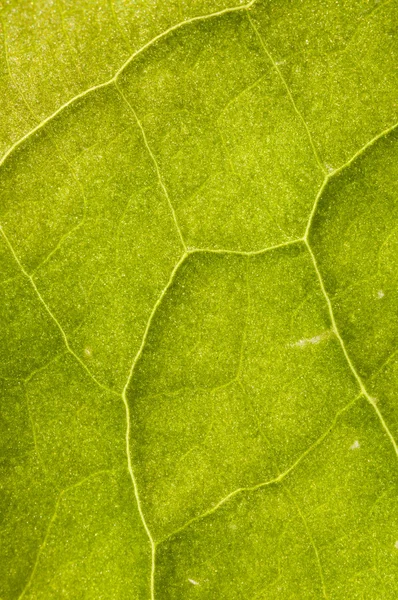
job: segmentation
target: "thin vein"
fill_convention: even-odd
[[[0,282],[0,286],[5,286],[12,282],[13,282],[19,278],[20,276],[19,272],[17,276],[16,274],[15,276],[4,280]]]
[[[370,147],[374,145],[377,141],[386,136],[393,131],[398,127],[398,122],[385,129],[375,136],[368,142],[363,146],[345,163],[333,171],[328,177],[330,178],[336,175],[345,169],[349,166],[362,154]]]
[[[7,31],[5,23],[3,19],[1,19],[1,22],[3,30],[3,41],[4,49],[6,64],[10,79],[12,83],[15,87],[19,94],[23,102],[33,117],[34,121],[38,121],[37,117],[35,116],[28,103],[25,97],[25,95],[21,87],[18,82],[14,76],[11,66],[8,49],[7,40]],[[30,125],[25,117],[23,117],[26,123]],[[1,166],[1,159],[0,164]]]
[[[304,239],[309,252],[319,281],[320,287],[325,298],[328,308],[333,330],[339,342],[347,362],[358,384],[362,394],[368,401],[374,409],[378,417],[385,432],[390,440],[395,452],[398,458],[398,449],[397,444],[382,415],[377,405],[376,401],[368,392],[361,378],[353,364],[337,326],[331,301],[328,295],[320,272],[317,263],[315,256],[307,239]]]
[[[42,263],[35,268],[31,275],[49,261],[52,256],[60,249],[64,241],[69,238],[72,233],[79,229],[84,222],[86,217],[87,207],[87,201],[83,184],[81,182],[78,178],[71,164],[62,152],[51,135],[49,137],[52,143],[56,148],[61,158],[65,162],[71,173],[73,178],[81,189],[84,205],[83,218],[65,234],[60,239],[56,246],[43,261]],[[35,121],[39,121],[38,117],[33,109],[27,100],[23,91],[15,79],[13,75],[9,61],[6,40],[6,30],[3,23],[4,35],[4,43],[7,65],[10,77],[17,89],[28,111],[32,116]],[[63,17],[61,13],[61,18],[63,22]]]
[[[204,519],[218,511],[223,505],[236,496],[240,494],[253,492],[265,487],[277,484],[281,482],[298,467],[301,462],[320,445],[331,432],[339,419],[345,412],[349,410],[354,403],[362,396],[362,391],[343,408],[337,412],[330,426],[317,440],[302,453],[290,467],[273,479],[262,482],[254,486],[237,488],[231,492],[211,508],[188,521],[179,528],[175,530],[166,536],[157,543],[158,546],[176,536],[193,524]]]
[[[240,349],[238,366],[237,373],[235,377],[236,381],[240,383],[240,387],[243,389],[240,379],[242,374],[242,369],[244,357],[245,346],[247,342],[247,333],[249,325],[249,320],[251,308],[251,303],[249,283],[249,267],[248,258],[245,261],[245,277],[246,299],[246,307],[244,325],[242,335],[242,339]]]
[[[47,468],[38,446],[37,437],[36,426],[30,409],[29,400],[29,394],[25,384],[23,387],[24,391],[27,412],[29,421],[31,426],[34,445],[35,450],[39,464],[40,464],[44,474],[47,479],[52,483],[57,490],[58,486],[51,476]]]
[[[240,175],[237,172],[230,153],[228,148],[218,120],[217,119],[215,126],[216,129],[221,142],[221,145],[223,149],[225,157],[226,157],[227,161],[230,165],[231,171],[240,181],[241,179]]]
[[[387,0],[387,1],[376,4],[364,17],[360,17],[358,24],[355,30],[346,44],[343,50],[338,53],[336,64],[339,64],[345,55],[350,51],[351,47],[357,39],[359,34],[362,33],[365,28],[369,26],[374,15],[379,12],[392,2],[392,0]]]
[[[110,9],[111,11],[112,17],[117,28],[121,36],[121,37],[129,50],[132,51],[132,47],[131,42],[127,36],[126,33],[121,26],[117,17],[115,8],[113,0],[109,0]]]
[[[68,47],[71,52],[72,60],[78,72],[80,73],[81,77],[84,77],[78,57],[78,52],[73,46],[71,41],[70,36],[65,26],[64,12],[62,2],[62,0],[56,0],[55,5],[58,11],[60,17],[62,30],[64,38]]]
[[[72,235],[85,225],[88,209],[88,203],[83,183],[81,181],[76,174],[72,165],[65,155],[61,150],[52,135],[48,135],[51,142],[56,149],[59,155],[66,165],[78,187],[80,189],[83,201],[83,214],[81,219],[63,235],[61,237],[56,245],[42,261],[42,262],[35,267],[31,274],[32,277],[38,270],[43,268],[51,259],[63,246],[66,240],[70,239]]]
[[[388,357],[376,371],[369,377],[369,381],[371,381],[375,380],[382,371],[386,369],[386,368],[396,357],[398,353],[398,348],[396,348]]]
[[[326,174],[327,172],[326,167],[322,164],[317,151],[309,128],[302,114],[299,110],[289,87],[281,71],[269,51],[252,18],[247,11],[247,16],[251,26],[263,49],[266,55],[271,62],[279,78],[287,93],[293,108],[301,121],[306,131],[307,136],[316,161],[321,171]]]
[[[22,380],[24,384],[28,384],[36,375],[45,370],[51,365],[58,360],[61,356],[66,354],[67,353],[63,350],[58,354],[53,355],[49,361],[43,365],[35,369],[31,372],[29,374],[26,378]]]
[[[150,531],[144,515],[140,499],[137,482],[134,472],[131,456],[130,443],[130,434],[131,424],[130,411],[127,396],[127,392],[137,364],[143,351],[153,319],[163,299],[173,283],[176,275],[180,267],[187,257],[185,252],[175,266],[166,285],[159,296],[154,306],[147,322],[140,347],[134,359],[125,385],[122,394],[123,401],[125,406],[126,416],[126,434],[125,438],[128,469],[132,481],[134,493],[139,514],[151,546],[151,573],[150,582],[151,600],[154,600],[155,572],[156,545]]]
[[[131,55],[116,72],[114,76],[105,82],[94,85],[73,97],[62,105],[50,115],[44,119],[28,132],[13,144],[9,148],[0,159],[0,166],[4,163],[9,156],[25,141],[51,121],[68,107],[88,95],[100,89],[114,84],[127,66],[138,56],[157,42],[171,33],[192,23],[207,20],[221,16],[225,14],[246,10],[253,6],[256,0],[252,0],[248,4],[240,6],[228,8],[223,10],[212,13],[191,18],[181,22],[171,27],[154,37]]]
[[[12,246],[2,226],[0,224],[0,230],[9,249],[24,276],[28,279],[40,301],[48,314],[56,325],[61,334],[65,345],[69,353],[75,358],[90,377],[96,384],[96,385],[110,393],[119,397],[119,399],[121,394],[101,383],[91,372],[80,357],[76,354],[69,344],[66,334],[62,326],[45,301],[38,288],[33,278],[24,268]]]
[[[223,120],[224,115],[231,105],[235,104],[241,97],[249,92],[253,89],[258,86],[268,73],[268,71],[260,76],[251,84],[244,88],[235,96],[228,101],[222,108],[217,118],[216,122],[219,127],[219,122]]]
[[[251,256],[260,255],[277,249],[295,245],[303,242],[303,238],[298,238],[293,240],[285,242],[258,250],[254,251],[244,251],[225,249],[198,248],[193,248],[189,247],[187,250],[188,255],[189,254],[201,253],[218,254],[222,255],[227,254],[242,256]]]
[[[28,590],[31,586],[38,567],[40,558],[47,544],[50,535],[51,529],[57,517],[59,506],[65,494],[70,491],[79,487],[91,479],[99,475],[106,473],[114,473],[110,470],[101,470],[89,475],[80,481],[62,490],[59,494],[56,501],[53,513],[47,528],[46,533],[40,546],[29,578],[24,588],[18,598],[18,600],[22,600]]]
[[[306,531],[314,552],[318,568],[324,598],[327,599],[327,595],[325,582],[322,567],[318,550],[311,532],[304,514],[301,510],[299,505],[296,499],[292,493],[288,488],[285,488],[289,497],[295,506],[303,523],[304,527]]]
[[[120,87],[115,80],[115,86],[124,101],[132,113],[141,132],[145,145],[153,163],[156,171],[159,183],[168,203],[181,243],[186,252],[187,249],[181,230],[177,220],[175,211],[162,177],[156,158],[151,149],[143,126],[138,116],[131,103],[127,98]]]
[[[237,380],[235,376],[233,379],[226,383],[216,387],[212,389],[206,389],[205,391],[210,393],[212,401],[212,407],[210,419],[209,418],[210,423],[207,428],[206,432],[201,441],[194,445],[186,452],[176,461],[174,469],[177,470],[179,465],[194,451],[204,447],[211,434],[214,425],[215,411],[215,396],[217,392],[221,390],[225,390],[229,387],[235,384],[241,385]],[[198,390],[201,388],[190,388],[193,389]]]

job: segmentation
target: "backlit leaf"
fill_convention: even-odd
[[[94,599],[147,600],[397,599],[398,593],[398,205],[397,2],[372,0],[291,2],[262,0],[134,1],[7,0],[1,7],[0,100],[0,201],[1,461],[0,596],[1,600]]]

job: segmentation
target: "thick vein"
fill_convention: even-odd
[[[99,475],[113,473],[111,470],[101,470],[89,475],[80,481],[64,489],[60,492],[56,501],[53,514],[50,520],[43,540],[39,548],[31,574],[24,588],[18,598],[18,600],[22,600],[32,583],[39,563],[40,558],[47,544],[50,535],[51,529],[57,517],[59,507],[64,495],[68,492],[81,486],[91,479]]]
[[[125,406],[126,416],[126,449],[128,468],[132,483],[139,514],[151,546],[151,576],[150,580],[151,600],[154,600],[155,564],[156,546],[154,540],[150,531],[143,512],[138,489],[137,482],[134,472],[131,456],[130,443],[130,436],[131,422],[129,405],[127,397],[127,392],[130,384],[137,364],[142,354],[148,335],[152,323],[155,315],[163,299],[173,283],[177,272],[187,256],[185,252],[175,266],[166,285],[160,294],[153,308],[146,325],[140,347],[134,359],[125,385],[122,394],[123,401]]]
[[[131,103],[127,98],[120,87],[115,80],[115,85],[120,95],[132,113],[141,132],[145,146],[150,156],[155,168],[160,186],[166,198],[182,245],[185,251],[187,248],[179,225],[176,216],[176,214],[169,195],[161,174],[159,166],[155,156],[150,146],[144,129],[142,123],[139,118]]]
[[[23,274],[29,281],[41,303],[57,327],[61,335],[68,352],[76,359],[92,380],[96,383],[96,385],[110,393],[119,397],[120,399],[120,394],[114,390],[101,383],[91,372],[80,357],[73,350],[70,345],[66,334],[62,326],[43,298],[33,278],[24,268],[12,246],[2,226],[0,224],[0,230],[8,247],[20,269]]]
[[[218,511],[223,505],[236,496],[240,494],[253,492],[265,487],[277,484],[281,482],[298,467],[301,462],[321,444],[334,428],[341,416],[350,409],[353,404],[363,395],[360,393],[343,408],[336,413],[335,417],[327,430],[310,446],[302,453],[290,467],[274,478],[250,487],[243,487],[235,489],[223,498],[215,505],[206,511],[194,517],[159,541],[157,546],[167,541],[181,533],[193,524],[204,519]]]
[[[322,567],[319,554],[310,530],[306,519],[293,495],[290,491],[287,486],[285,486],[286,492],[295,506],[303,523],[308,536],[312,545],[318,567],[324,598],[327,598],[326,590]],[[257,419],[256,411],[254,409],[253,413],[257,422],[258,428],[260,433],[264,438],[273,455],[274,453],[272,445],[263,432],[263,428]],[[251,303],[250,302],[250,296],[249,281],[247,276],[248,314]],[[278,473],[282,473],[276,458],[272,459]],[[240,384],[243,391],[246,395],[246,393],[242,384]],[[281,481],[281,485],[284,485],[285,481]],[[248,317],[246,320],[246,328],[248,321]],[[335,415],[335,422],[337,417]]]
[[[14,151],[19,146],[62,112],[69,106],[95,91],[115,83],[120,75],[129,64],[140,54],[164,37],[181,28],[192,23],[213,18],[231,13],[244,11],[251,8],[257,0],[251,0],[248,4],[229,8],[206,15],[197,16],[179,23],[169,28],[153,38],[132,54],[122,66],[118,70],[113,77],[105,82],[94,85],[73,97],[63,104],[49,116],[45,118],[33,128],[13,144],[9,148],[0,159],[0,167]],[[343,165],[337,168],[332,174],[339,172],[345,168],[367,148],[380,138],[387,134],[397,127],[397,123],[382,131],[366,144],[348,161]],[[296,111],[306,127],[307,133],[309,133],[308,127],[303,119],[302,115],[298,110],[290,91],[276,63],[270,56],[261,37],[255,28],[256,34],[258,35],[263,47],[279,74],[290,96]],[[254,24],[249,14],[248,16],[253,27]],[[311,138],[311,145],[314,146]]]
[[[307,224],[304,236],[304,239],[307,239],[309,234],[310,229],[312,225],[315,214],[318,207],[319,201],[325,189],[330,177],[326,176],[321,185],[319,190],[317,194],[312,208],[310,214]]]
[[[4,163],[7,158],[13,153],[15,149],[63,111],[69,106],[95,91],[114,84],[125,69],[135,58],[157,42],[171,33],[183,27],[193,23],[218,17],[222,15],[245,10],[252,6],[257,0],[251,0],[248,4],[224,9],[216,12],[191,18],[176,24],[154,37],[131,55],[116,72],[114,76],[108,80],[102,83],[94,85],[82,92],[78,94],[63,104],[49,116],[45,118],[32,129],[13,144],[9,148],[0,159],[0,166]]]
[[[318,568],[324,598],[327,599],[326,587],[319,553],[314,540],[306,518],[293,494],[283,480],[280,482],[292,502],[296,508],[307,534],[314,552],[315,558]],[[262,435],[267,443],[273,456],[272,462],[280,475],[281,471],[277,458],[270,442],[264,434],[263,432],[263,428],[257,420],[256,412],[254,409],[254,414],[257,422],[260,435]],[[354,398],[343,410],[344,411],[353,404],[358,398]],[[335,415],[335,419],[329,429],[326,433],[329,434],[337,419],[337,415]],[[243,392],[246,393],[242,385],[241,385]],[[249,300],[250,296],[248,296]]]
[[[252,18],[247,11],[247,16],[251,26],[263,49],[267,57],[271,62],[280,80],[286,91],[293,108],[301,121],[306,131],[307,136],[318,166],[323,173],[327,173],[326,167],[322,164],[315,146],[311,133],[305,120],[302,114],[299,110],[289,87],[281,71],[269,51]]]
[[[42,129],[45,125],[53,120],[56,116],[62,112],[69,106],[73,104],[82,98],[97,90],[108,86],[113,83],[113,79],[104,83],[93,86],[90,88],[72,98],[68,101],[62,105],[53,113],[44,119],[39,123],[32,129],[13,144],[3,155],[0,160],[0,166],[3,165],[6,160],[21,144],[32,136],[38,131]]]
[[[384,430],[392,444],[396,454],[398,457],[398,446],[383,417],[377,405],[377,401],[369,394],[364,384],[351,359],[345,345],[337,326],[331,301],[328,295],[314,254],[307,238],[304,239],[311,257],[319,282],[320,287],[325,298],[328,308],[333,330],[339,342],[347,362],[358,384],[363,396],[366,398],[374,409],[381,423]]]

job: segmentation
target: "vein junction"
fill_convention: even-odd
[[[398,452],[397,444],[384,419],[377,404],[368,392],[349,355],[338,329],[334,315],[332,303],[327,293],[317,261],[309,242],[309,235],[319,201],[330,179],[350,165],[353,161],[378,140],[389,133],[397,127],[397,123],[383,131],[365,145],[346,163],[330,174],[326,174],[314,203],[303,237],[274,246],[251,252],[205,248],[187,249],[177,218],[155,157],[150,147],[143,127],[133,107],[126,97],[118,84],[118,77],[136,56],[161,38],[186,24],[231,12],[245,10],[255,2],[251,2],[247,5],[192,19],[175,26],[155,38],[128,59],[111,80],[93,87],[83,92],[63,105],[52,115],[45,119],[32,130],[15,143],[1,159],[0,165],[4,164],[8,156],[21,144],[66,108],[79,99],[103,87],[115,84],[120,94],[130,109],[141,131],[145,145],[153,161],[160,185],[166,198],[182,244],[183,254],[175,266],[166,285],[154,306],[146,324],[140,347],[134,359],[121,395],[126,409],[126,451],[128,468],[132,482],[138,510],[151,547],[151,557],[152,561],[150,587],[152,600],[154,599],[155,565],[156,546],[167,541],[199,520],[211,515],[227,502],[240,493],[254,491],[263,487],[282,482],[309,453],[325,439],[343,412],[351,406],[352,402],[337,414],[330,428],[285,471],[275,478],[252,487],[236,489],[218,502],[216,506],[197,516],[159,542],[155,541],[148,527],[140,499],[130,448],[130,413],[127,395],[138,361],[142,353],[155,315],[172,284],[178,271],[188,256],[195,253],[236,254],[249,256],[274,251],[287,246],[297,244],[305,244],[310,256],[323,294],[327,305],[333,330],[339,342],[347,363],[359,386],[360,394],[353,402],[360,397],[365,397],[374,409],[381,424],[392,445],[397,456]],[[57,326],[67,350],[100,388],[120,397],[119,393],[107,387],[94,376],[82,360],[71,347],[63,327],[46,302],[37,286],[33,277],[24,268],[5,233],[4,229],[0,226],[1,233],[22,273],[28,279],[45,310]],[[307,125],[298,110],[291,93],[277,65],[270,55],[252,20],[248,14],[249,20],[265,51],[279,74],[296,111],[305,126],[314,154],[320,168],[325,174],[325,169],[320,160]],[[40,555],[46,543],[50,527],[53,523],[64,490],[59,497],[47,532],[38,554],[32,573],[25,590],[29,587],[35,573]]]
[[[133,53],[117,71],[113,77],[107,81],[93,86],[75,96],[61,106],[53,113],[44,119],[34,128],[14,143],[2,157],[0,160],[0,167],[11,153],[20,145],[58,115],[65,109],[80,99],[99,89],[109,86],[115,83],[128,65],[138,56],[157,42],[171,33],[185,26],[193,23],[211,19],[226,14],[245,11],[251,8],[257,0],[251,0],[248,4],[225,9],[212,13],[191,18],[181,22],[169,28],[160,34],[156,36],[139,49]],[[28,107],[31,113],[32,112],[29,106]],[[10,75],[13,80],[11,71]]]
[[[149,541],[151,549],[151,570],[150,581],[151,599],[154,600],[155,588],[155,562],[157,546],[172,538],[196,522],[214,513],[227,502],[240,493],[254,491],[263,487],[282,482],[309,453],[325,439],[342,413],[350,407],[359,397],[364,396],[369,402],[375,411],[398,457],[398,447],[377,405],[366,389],[350,358],[339,331],[334,317],[332,304],[327,292],[312,249],[309,243],[308,238],[320,198],[325,189],[328,182],[333,176],[342,170],[342,168],[326,176],[315,199],[306,229],[303,237],[257,251],[247,252],[241,251],[210,249],[187,249],[181,234],[181,238],[184,248],[184,252],[172,271],[169,279],[153,308],[145,328],[141,344],[132,364],[127,380],[122,392],[122,398],[126,413],[126,432],[125,439],[128,470],[131,478],[138,511]],[[360,391],[359,396],[345,408],[337,414],[330,428],[285,471],[273,479],[248,488],[240,488],[233,491],[219,501],[215,506],[190,520],[180,528],[161,540],[155,541],[149,529],[142,507],[130,449],[130,427],[131,419],[127,393],[135,371],[136,366],[145,346],[149,331],[155,315],[172,284],[178,271],[189,255],[197,253],[234,254],[249,256],[270,252],[295,244],[305,244],[311,257],[318,280],[328,308],[333,330],[340,344],[349,367],[357,381]],[[61,324],[45,301],[32,276],[26,271],[13,248],[1,224],[0,230],[8,247],[24,276],[28,279],[41,303],[59,330],[67,350],[79,363],[97,385],[101,388],[120,397],[119,393],[107,387],[97,379],[71,347]],[[50,530],[48,530],[40,548],[37,559],[25,590],[30,586],[37,568],[39,557],[45,545]],[[357,153],[345,166],[351,164],[353,160],[378,139],[390,131],[390,129],[378,136]],[[57,501],[53,517],[50,522],[49,529],[53,522],[61,497]],[[181,233],[170,202],[176,226]],[[163,188],[160,172],[157,167],[160,184]],[[167,191],[164,187],[164,193],[168,199]],[[144,139],[145,134],[141,126]]]

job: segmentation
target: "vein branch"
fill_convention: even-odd
[[[332,422],[326,431],[298,457],[294,463],[284,471],[274,478],[250,487],[244,487],[238,488],[229,493],[216,504],[206,511],[194,517],[172,532],[159,541],[157,545],[161,544],[176,536],[185,530],[193,524],[206,518],[217,512],[221,507],[236,496],[245,493],[250,493],[269,486],[279,484],[290,474],[296,469],[303,460],[319,446],[335,427],[339,419],[344,413],[350,409],[352,405],[362,397],[362,392],[337,412]]]
[[[42,542],[39,547],[33,567],[29,578],[26,584],[18,598],[18,600],[22,600],[26,593],[32,585],[39,564],[40,558],[48,542],[52,528],[56,520],[61,502],[66,493],[74,489],[78,488],[91,479],[99,475],[112,473],[112,470],[100,470],[89,475],[78,482],[67,487],[60,492],[55,503],[54,510],[50,520]]]
[[[130,440],[131,421],[129,403],[128,404],[127,392],[129,387],[137,364],[143,351],[153,319],[163,299],[173,283],[177,272],[187,256],[185,252],[175,266],[166,285],[160,294],[154,306],[147,322],[140,347],[134,359],[125,385],[122,394],[123,401],[125,406],[126,416],[126,434],[125,438],[128,470],[132,481],[134,493],[139,514],[144,528],[149,540],[151,548],[151,577],[150,582],[151,600],[154,600],[155,567],[156,549],[156,545],[148,526],[142,508],[137,482],[134,471],[131,457]]]
[[[289,87],[278,65],[273,58],[265,44],[264,40],[248,11],[247,16],[251,26],[263,49],[267,57],[271,62],[282,84],[286,91],[293,108],[302,123],[304,127],[311,147],[317,163],[321,171],[326,174],[327,172],[326,168],[322,163],[319,157],[318,151],[317,151],[309,128],[302,114],[299,110]]]
[[[158,163],[154,154],[150,147],[143,125],[131,103],[127,98],[116,81],[115,80],[115,85],[120,95],[132,113],[141,132],[145,146],[150,156],[155,168],[160,186],[167,200],[181,243],[186,252],[187,248],[179,225],[176,216],[176,214],[166,187],[162,177]]]
[[[176,24],[170,27],[153,38],[133,53],[131,55],[116,72],[114,76],[105,82],[94,85],[73,97],[63,104],[49,116],[45,118],[27,133],[15,142],[9,148],[0,159],[0,167],[5,161],[14,151],[19,146],[69,106],[95,91],[114,84],[125,69],[136,57],[145,51],[157,42],[171,33],[183,27],[193,23],[212,19],[227,14],[237,12],[241,12],[253,6],[256,0],[252,0],[247,4],[228,8],[205,15],[201,15],[187,19]]]
[[[299,515],[302,521],[307,534],[314,552],[317,564],[324,598],[327,599],[327,595],[326,588],[320,556],[316,545],[308,524],[307,520],[298,503],[296,499],[290,490],[286,487],[286,491],[293,504],[294,504]]]
[[[398,458],[398,446],[381,413],[376,401],[368,392],[349,355],[342,337],[338,329],[333,310],[332,304],[329,296],[326,290],[315,256],[307,238],[305,238],[305,242],[311,257],[320,286],[322,292],[326,301],[328,308],[333,330],[340,344],[346,360],[353,375],[357,382],[362,394],[368,401],[374,409],[380,421],[382,426],[392,445]]]
[[[80,357],[75,352],[70,345],[66,334],[61,324],[49,307],[38,288],[34,279],[25,269],[20,261],[5,232],[2,226],[0,224],[0,230],[7,245],[22,273],[29,281],[42,305],[59,330],[64,343],[69,353],[74,357],[89,376],[99,387],[114,395],[118,396],[120,399],[120,393],[119,393],[100,382],[92,373]]]
[[[369,148],[375,144],[378,141],[386,136],[398,127],[398,122],[379,133],[363,146],[345,163],[330,173],[327,173],[323,181],[317,194],[309,217],[304,236],[304,241],[308,239],[313,222],[319,203],[321,197],[329,181],[337,175],[347,168]]]
[[[325,189],[330,178],[329,176],[326,176],[323,181],[315,198],[315,200],[312,208],[310,214],[307,224],[304,236],[304,240],[308,239],[309,234],[319,203],[319,201]]]

